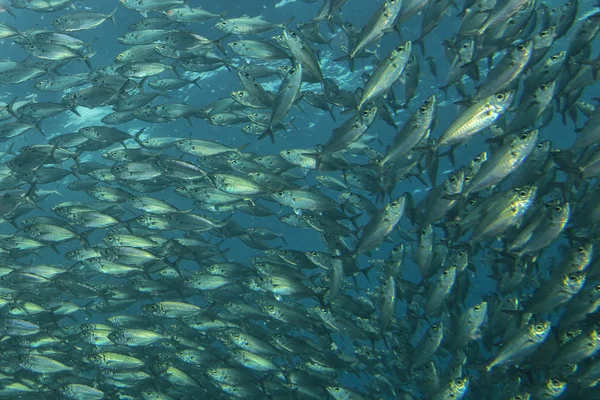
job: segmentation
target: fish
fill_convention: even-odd
[[[484,99],[477,101],[463,112],[450,125],[442,134],[431,150],[435,153],[442,146],[456,146],[464,143],[470,140],[472,136],[493,124],[499,118],[500,118],[512,103],[514,99],[515,91],[509,91],[491,95]]]
[[[64,32],[74,32],[92,29],[97,27],[107,20],[109,20],[116,26],[115,16],[118,9],[116,6],[115,9],[109,14],[105,14],[89,12],[81,12],[71,13],[53,20],[52,25],[57,29]]]
[[[402,74],[409,60],[413,44],[409,41],[393,50],[388,57],[381,62],[371,76],[366,84],[361,98],[357,106],[359,112],[365,103],[371,101],[391,89],[392,85],[397,81]]]
[[[114,398],[459,399],[597,398],[599,263],[594,253],[600,218],[597,177],[600,171],[596,103],[598,14],[593,2],[571,1],[551,5],[529,0],[418,1],[382,0],[366,4],[356,0],[255,2],[228,9],[225,4],[202,5],[184,0],[119,0],[117,11],[70,0],[0,0],[0,10],[19,18],[0,23],[0,38],[13,49],[0,59],[0,82],[6,86],[0,101],[0,272],[1,397],[92,399]],[[122,32],[120,15],[137,15]],[[278,135],[276,144],[259,139]]]
[[[274,142],[274,137],[273,130],[275,126],[281,123],[292,107],[296,99],[300,94],[300,88],[302,81],[302,64],[298,63],[292,68],[288,72],[283,81],[273,102],[273,107],[271,113],[269,124],[266,131],[258,138],[261,139],[267,136],[271,136],[271,141]]]
[[[336,61],[341,61],[350,60],[350,69],[354,71],[354,60],[357,54],[365,50],[366,47],[383,36],[387,30],[394,26],[394,24],[402,6],[402,0],[386,0],[372,15],[370,19],[362,29],[354,47],[350,51],[347,56],[344,56],[336,59]]]
[[[536,349],[543,344],[548,337],[551,327],[550,322],[546,322],[538,324],[528,325],[524,327],[518,332],[500,349],[498,354],[486,367],[486,371],[490,371],[494,368],[500,365],[505,364],[518,359],[522,359],[535,352]]]
[[[281,28],[285,28],[293,21],[294,17],[289,18],[288,20],[281,24],[272,23],[264,20],[260,17],[243,17],[239,18],[234,18],[224,19],[216,24],[215,23],[215,28],[226,33],[231,34],[245,35],[258,34]]]
[[[373,216],[369,222],[364,228],[357,244],[354,254],[359,254],[372,249],[380,244],[396,225],[403,216],[406,204],[406,197],[401,197],[388,203],[385,207],[378,210],[377,214]]]

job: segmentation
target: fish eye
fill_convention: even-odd
[[[555,386],[560,386],[560,381],[559,381],[555,379],[551,381],[552,385]]]
[[[558,206],[557,205],[554,209],[555,212],[560,212],[562,211],[562,207]]]
[[[335,387],[332,389],[336,392],[340,392],[341,390],[341,388],[339,387]],[[392,2],[395,0],[390,0],[390,2]]]
[[[475,311],[478,311],[482,308],[478,305],[476,305],[474,308]]]
[[[222,21],[224,22],[221,22],[221,26],[227,26],[228,23],[226,21]]]
[[[292,75],[294,75],[296,72],[297,71],[293,68],[289,70],[289,74]]]
[[[282,191],[278,192],[277,194],[279,197],[283,197],[284,196],[284,192],[280,192]]]
[[[231,44],[234,46],[238,46],[238,42],[236,41],[235,41]]]
[[[556,61],[560,58],[559,57],[555,55],[556,56],[552,56],[551,59],[552,61]]]
[[[585,249],[584,247],[580,247],[576,250],[580,253],[585,253]]]
[[[395,49],[399,52],[403,52],[405,50],[404,46],[400,46]]]
[[[365,110],[364,112],[363,110],[363,116],[368,116],[369,115],[369,111]]]
[[[504,97],[504,94],[497,94],[496,97],[496,99],[500,100],[504,99],[505,95]]]
[[[446,271],[443,271],[443,275],[447,277],[449,275],[449,271],[448,270],[444,270]]]
[[[527,134],[521,134],[520,137],[521,140],[526,140],[528,136]]]
[[[538,332],[542,332],[544,329],[543,325],[539,324],[537,326],[536,324],[535,330]]]
[[[311,252],[311,255],[314,257],[318,256],[317,255],[317,253],[318,252],[315,251]]]
[[[537,149],[539,149],[540,150],[544,148],[544,145],[540,143],[540,144],[537,145]]]
[[[456,177],[452,176],[449,178],[450,183],[456,183],[457,179]]]
[[[549,32],[546,30],[541,32],[540,33],[540,37],[542,37],[542,38],[547,36]]]
[[[392,207],[396,207],[398,206],[398,202],[394,201],[390,204]]]
[[[424,114],[427,110],[428,109],[424,106],[421,106],[423,107],[419,108],[419,113]]]
[[[520,191],[522,192],[519,192],[519,196],[522,197],[524,197],[528,194],[524,191]]]
[[[573,275],[569,275],[568,277],[569,281],[573,282],[577,280],[577,277],[576,276],[572,274]]]

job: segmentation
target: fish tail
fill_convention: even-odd
[[[268,136],[271,138],[271,141],[274,145],[275,141],[275,138],[274,133],[272,127],[269,127],[264,133],[263,132],[259,138],[259,140],[260,140]]]
[[[421,48],[421,52],[424,57],[426,53],[425,45],[423,37],[420,37],[414,41],[413,44],[413,45],[417,45]]]
[[[201,89],[202,89],[202,88],[198,82],[200,81],[202,77],[199,77],[195,79],[192,82],[194,85]]]
[[[295,16],[293,16],[291,17],[282,24],[282,27],[286,28],[295,18]]]
[[[348,54],[334,59],[334,61],[338,62],[345,61],[349,61],[350,69],[353,73],[355,64],[354,61],[354,57],[352,53],[350,53]]]
[[[176,68],[176,65],[179,60],[177,59],[170,65],[171,69],[177,77],[178,78],[180,78],[180,75]]]
[[[223,41],[230,37],[231,35],[232,34],[228,33],[223,36],[215,41],[215,44],[220,51],[226,56],[227,56],[227,54],[225,48],[223,44]]]
[[[141,128],[134,136],[134,140],[141,146],[139,147],[145,147],[140,139],[141,135],[145,129],[146,128]]]
[[[86,64],[90,70],[90,71],[94,69],[93,68],[90,59],[98,52],[93,52],[91,53],[82,55],[82,59]]]
[[[27,192],[23,198],[24,201],[29,203],[33,205],[37,208],[40,209],[39,205],[35,202],[36,192],[36,181],[33,181],[33,182]]]
[[[5,5],[5,8],[8,13],[14,18],[16,19],[16,16],[13,10],[9,6]]]
[[[6,108],[9,113],[15,118],[17,119],[19,118],[17,114],[16,114],[14,110],[14,106],[18,98],[18,96],[16,96],[7,104]]]
[[[334,122],[337,122],[333,107],[328,107],[328,110]]]
[[[115,16],[118,9],[118,6],[116,6],[114,10],[109,14],[108,19],[110,19],[114,26],[116,26]]]

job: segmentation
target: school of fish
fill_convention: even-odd
[[[216,3],[197,0],[5,0],[0,5],[0,101],[0,399],[316,399],[355,400],[366,399],[600,399],[600,256],[595,248],[600,229],[600,107],[596,107],[600,60],[595,51],[600,25],[600,5],[588,0],[561,0],[551,4],[537,0],[302,0],[278,3],[266,18],[257,14],[274,6],[271,1],[237,2],[258,10],[250,16]],[[305,139],[308,147],[287,146]],[[294,9],[313,16],[299,19]]]

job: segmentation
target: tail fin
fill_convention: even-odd
[[[118,9],[118,5],[111,13],[112,14],[109,14],[107,19],[110,19],[114,26],[116,27],[116,25],[115,16]]]
[[[266,129],[264,133],[263,132],[259,138],[259,140],[260,140],[268,136],[271,138],[271,142],[274,144],[275,143],[275,139],[274,134],[272,127],[270,127]]]
[[[18,98],[18,96],[15,96],[6,106],[7,111],[15,118],[18,119],[18,117],[14,110],[14,106]]]

